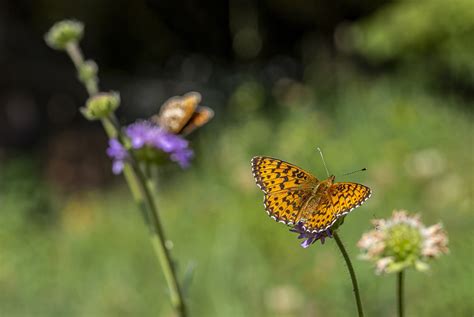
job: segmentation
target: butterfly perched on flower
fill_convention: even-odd
[[[202,96],[197,92],[190,92],[182,96],[176,96],[169,99],[161,106],[159,114],[152,117],[151,121],[171,133],[186,135],[190,133],[199,127],[207,123],[214,116],[214,112],[211,108],[199,105]]]
[[[321,181],[311,174],[296,166],[278,159],[262,156],[257,156],[251,159],[253,175],[258,186],[264,193],[264,204],[266,212],[276,221],[300,228],[309,233],[319,233],[328,230],[339,219],[358,207],[370,197],[371,191],[367,186],[350,182],[334,182],[336,176],[331,176]]]

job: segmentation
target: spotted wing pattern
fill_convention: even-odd
[[[311,195],[311,190],[307,189],[305,190],[286,190],[265,194],[264,199],[264,203],[265,209],[269,216],[276,221],[284,223],[288,225],[295,225],[299,220],[302,207]]]
[[[265,194],[264,199],[264,203],[265,209],[270,216],[277,221],[290,225],[294,224],[298,221],[302,207],[305,203],[311,197],[312,189],[319,182],[316,178],[298,167],[283,161],[269,157],[263,157],[259,156],[252,159],[252,171],[257,184]]]
[[[279,191],[290,190],[306,189],[314,187],[318,181],[315,177],[298,167],[289,163],[274,158],[258,156],[252,159],[252,172],[256,182],[260,189],[265,193],[270,193]]]
[[[361,184],[346,182],[340,182],[338,183],[334,183],[329,189],[329,196],[335,211],[338,214],[346,214],[351,211],[358,207],[363,203],[370,197],[371,193],[371,189]]]
[[[252,170],[256,183],[264,193],[264,203],[265,209],[270,216],[277,221],[290,225],[300,223],[306,231],[314,233],[325,231],[329,228],[341,217],[358,207],[370,197],[372,191],[367,187],[361,184],[346,182],[332,183],[333,178],[322,182],[307,172],[296,166],[278,159],[267,157],[257,156],[252,159]],[[320,184],[331,181],[324,190],[318,190]]]
[[[371,190],[367,187],[363,185],[355,183],[342,182],[331,185],[325,195],[321,195],[320,199],[312,199],[305,207],[302,213],[301,221],[302,221],[304,230],[311,232],[319,232],[324,231],[331,227],[336,221],[339,218],[347,214],[365,202],[371,196]]]

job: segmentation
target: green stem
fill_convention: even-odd
[[[84,61],[82,53],[80,49],[80,48],[76,42],[72,42],[66,45],[66,51],[70,57],[73,62],[78,73],[78,77],[79,77],[79,73],[84,63]],[[89,95],[92,96],[98,93],[99,91],[98,84],[96,79],[92,79],[85,82],[82,81]]]
[[[337,233],[338,232],[333,232],[333,235],[340,250],[344,258],[349,271],[350,276],[352,281],[355,298],[357,306],[358,315],[359,317],[363,317],[364,316],[360,297],[358,285],[355,273],[351,262],[348,254],[342,242]]]
[[[404,269],[397,274],[397,289],[398,315],[399,317],[403,317],[404,315],[404,300],[403,296],[404,282]]]
[[[174,308],[179,312],[180,316],[186,316],[187,314],[182,291],[179,285],[177,277],[169,250],[166,246],[166,241],[163,228],[160,221],[156,200],[153,198],[151,185],[141,170],[136,164],[134,164],[136,175],[140,183],[143,187],[143,191],[147,204],[151,211],[148,215],[150,222],[150,229],[152,243],[161,265],[170,291],[171,301]]]
[[[183,317],[187,316],[187,313],[183,294],[179,284],[177,276],[170,253],[166,245],[166,240],[160,219],[157,205],[152,193],[153,192],[149,182],[132,156],[130,164],[125,164],[124,171],[124,175],[136,202],[139,206],[143,214],[145,221],[149,228],[151,237],[152,244],[161,266],[170,292],[171,302],[175,310]]]
[[[130,189],[134,200],[142,213],[144,220],[150,231],[152,244],[161,266],[170,292],[171,302],[174,309],[181,317],[187,316],[187,312],[182,291],[179,285],[177,276],[172,261],[170,253],[166,245],[166,240],[163,228],[160,221],[157,205],[152,193],[151,185],[139,167],[132,153],[130,153],[131,159],[124,166],[123,174]],[[118,138],[123,141],[123,137],[117,118],[113,114],[107,118],[102,119],[103,126],[109,138]],[[78,71],[84,62],[80,49],[76,43],[67,46],[66,50]],[[90,97],[98,93],[98,87],[96,79],[84,83]]]

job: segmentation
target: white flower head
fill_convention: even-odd
[[[447,236],[440,223],[427,227],[421,222],[419,215],[409,215],[407,211],[403,210],[395,210],[391,218],[387,219],[377,219],[372,221],[376,229],[368,232],[364,234],[358,243],[358,247],[362,250],[361,258],[374,262],[376,266],[376,273],[388,273],[397,272],[409,267],[413,267],[418,270],[423,271],[428,270],[427,260],[431,258],[435,258],[449,251],[447,247],[448,240]]]

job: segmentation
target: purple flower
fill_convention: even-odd
[[[182,168],[186,168],[189,167],[191,159],[193,158],[194,154],[194,152],[190,149],[186,148],[186,149],[181,150],[174,153],[170,155],[170,159],[178,163]]]
[[[126,135],[131,139],[132,148],[137,150],[144,147],[148,147],[168,154],[170,159],[178,163],[183,168],[188,167],[192,158],[194,153],[189,147],[189,142],[180,136],[167,132],[166,130],[148,121],[140,121],[129,125],[126,129]]]
[[[131,149],[137,151],[137,159],[142,159],[154,163],[160,162],[164,153],[170,160],[178,163],[183,168],[188,167],[194,154],[192,150],[188,147],[188,141],[177,135],[170,133],[158,126],[148,121],[139,121],[128,126],[125,130],[125,134],[130,139]],[[107,151],[108,156],[113,159],[113,165],[112,169],[114,174],[118,174],[122,172],[125,162],[130,158],[127,149],[116,139],[110,139]],[[143,148],[145,155],[140,157],[140,154]]]
[[[331,229],[327,229],[324,231],[316,233],[312,233],[307,231],[303,228],[303,223],[299,222],[289,231],[299,233],[298,239],[306,239],[300,244],[304,248],[310,247],[309,246],[319,240],[320,240],[322,245],[325,241],[325,237],[332,238],[332,234]]]
[[[110,139],[109,142],[109,146],[107,149],[107,155],[111,158],[113,159],[113,163],[112,170],[114,174],[120,174],[123,169],[124,165],[124,162],[128,159],[128,155],[127,151],[117,139]]]

